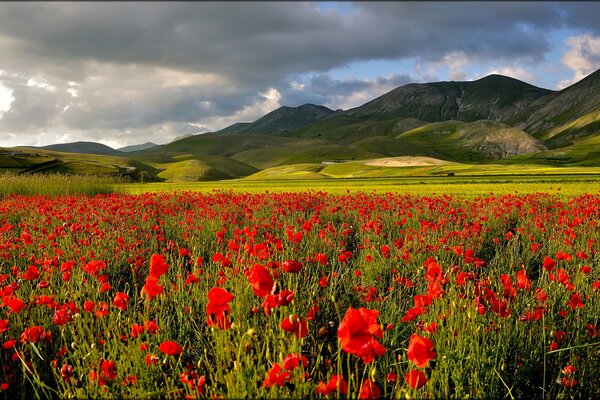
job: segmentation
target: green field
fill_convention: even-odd
[[[578,195],[588,193],[597,194],[600,190],[600,174],[569,175],[519,175],[497,176],[437,177],[368,178],[338,179],[239,180],[230,180],[214,182],[192,182],[127,184],[119,185],[117,190],[133,194],[140,194],[146,192],[162,192],[191,191],[208,192],[216,190],[257,193],[262,192],[296,192],[310,190],[332,193],[359,192],[397,192],[424,195],[447,194],[466,197],[476,197],[493,193],[497,195],[509,193],[528,193],[545,192],[566,195]]]

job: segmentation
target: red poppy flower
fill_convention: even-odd
[[[308,361],[306,357],[300,354],[288,354],[283,360],[282,364],[283,368],[289,371],[293,370],[295,368],[299,365],[301,364],[306,368],[308,365]]]
[[[545,255],[543,262],[543,269],[547,270],[552,271],[556,265],[556,261],[546,256]]]
[[[180,354],[184,351],[180,345],[173,341],[165,341],[160,344],[159,349],[162,352],[166,354],[171,356]]]
[[[365,379],[362,384],[360,389],[358,399],[378,399],[381,395],[380,390],[376,384],[370,379]]]
[[[97,304],[92,301],[86,300],[84,303],[84,310],[89,313],[93,312]]]
[[[375,357],[381,356],[386,353],[386,348],[374,339],[373,337],[382,338],[383,334],[381,327],[377,322],[377,318],[379,314],[379,310],[372,310],[365,308],[355,309],[350,307],[347,311],[338,328],[338,336],[343,350],[351,354],[361,357],[364,363],[368,363],[374,360]]]
[[[147,332],[151,334],[155,334],[158,332],[159,328],[159,327],[154,320],[144,321],[144,327]]]
[[[308,331],[307,319],[301,318],[296,315],[291,315],[284,319],[280,325],[283,330],[287,332],[292,333],[298,338],[302,338],[306,336]]]
[[[159,357],[153,354],[147,354],[145,358],[145,364],[149,366],[158,364],[159,360],[160,360]]]
[[[219,287],[214,287],[208,293],[208,297],[209,301],[206,307],[207,319],[208,326],[217,326],[222,329],[229,329],[231,323],[228,318],[230,311],[228,303],[231,302],[235,297],[224,289]]]
[[[143,325],[135,323],[131,325],[131,336],[132,338],[136,338],[140,335],[143,334],[145,329]]]
[[[113,305],[117,308],[123,311],[125,311],[127,308],[129,300],[129,296],[125,293],[119,292],[117,292],[115,296],[113,301]]]
[[[270,293],[273,287],[274,283],[273,279],[270,273],[267,268],[259,264],[255,264],[249,272],[248,275],[248,279],[250,283],[255,294],[259,297],[264,297]]]
[[[33,265],[30,265],[27,270],[23,276],[24,281],[25,280],[34,280],[40,277],[41,274],[38,268]]]
[[[326,396],[331,393],[342,394],[347,394],[348,388],[347,382],[344,379],[342,375],[338,375],[334,374],[330,378],[329,382],[326,384],[323,382],[319,382],[317,389],[317,393]]]
[[[268,387],[269,388],[275,385],[279,386],[283,386],[285,383],[290,381],[292,372],[283,370],[283,368],[277,363],[275,363],[268,373],[267,377],[263,380],[262,388]]]
[[[11,312],[18,313],[24,309],[26,305],[26,303],[20,299],[16,297],[10,296],[3,298],[4,304],[10,308]]]
[[[116,365],[115,361],[109,360],[103,360],[102,359],[100,368],[102,376],[106,379],[113,380],[117,378],[116,369]]]
[[[526,274],[526,270],[519,270],[517,273],[517,281],[515,285],[517,288],[521,289],[530,290],[531,284],[531,283]]]
[[[584,304],[579,294],[577,293],[573,293],[570,297],[570,299],[566,304],[573,309],[579,308],[583,308]]]
[[[142,287],[141,294],[146,296],[150,299],[152,299],[158,295],[162,294],[164,289],[162,286],[158,285],[158,278],[153,276],[148,276],[146,279],[145,285]]]
[[[419,368],[423,368],[427,366],[430,360],[436,359],[437,354],[434,348],[434,343],[430,339],[421,336],[417,334],[413,334],[410,338],[407,355],[410,361],[414,364]]]
[[[287,272],[297,272],[301,270],[303,266],[301,262],[293,260],[287,260],[283,262],[283,269]]]
[[[165,257],[161,255],[153,254],[151,258],[149,276],[156,277],[154,278],[159,278],[163,275],[167,273],[169,269],[169,264],[166,263]]]
[[[413,389],[417,389],[420,388],[426,384],[428,380],[425,374],[420,370],[410,370],[406,375],[405,380],[408,385]]]

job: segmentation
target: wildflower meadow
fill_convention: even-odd
[[[204,194],[195,192],[75,195],[5,195],[0,201],[0,394],[6,398],[541,398],[600,398],[600,196],[592,194],[564,197],[546,193],[489,195],[468,199],[450,195],[427,196],[395,193],[356,193],[336,194],[314,191],[257,194],[216,191]]]

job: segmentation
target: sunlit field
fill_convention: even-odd
[[[493,176],[447,177],[362,178],[342,179],[252,181],[248,180],[233,180],[213,182],[143,183],[136,183],[119,185],[117,190],[124,193],[137,194],[148,192],[178,192],[190,190],[207,193],[214,191],[226,191],[256,193],[262,193],[266,191],[273,193],[306,191],[310,190],[321,191],[334,194],[344,194],[349,192],[378,193],[394,192],[428,196],[446,194],[471,198],[493,194],[520,194],[543,192],[566,196],[600,192],[600,175],[543,175],[533,176],[529,175]]]
[[[35,195],[5,194],[0,199],[0,365],[0,389],[6,398],[84,397],[89,398],[377,398],[592,398],[600,396],[600,276],[599,272],[600,196],[593,179],[558,182],[454,183],[391,181],[387,187],[368,182],[291,191],[294,182],[272,183],[266,192],[245,182],[236,190],[235,183],[171,185],[159,184],[117,185],[115,190],[139,192],[168,188],[165,193],[72,195]]]
[[[7,173],[0,173],[0,198],[9,194],[40,195],[81,194],[92,195],[104,193],[111,193],[115,191],[118,181],[113,178],[97,176],[49,174],[41,174],[31,175]]]

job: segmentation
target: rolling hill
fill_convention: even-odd
[[[251,123],[236,123],[218,132],[222,134],[262,134],[264,135],[283,134],[289,131],[310,125],[329,117],[336,112],[326,107],[312,104],[305,104],[298,107],[291,107],[283,106],[271,112]]]
[[[122,155],[122,152],[100,143],[92,142],[79,141],[77,142],[56,144],[40,147],[41,149],[52,150],[62,152],[77,153],[88,154],[111,155]]]
[[[132,152],[140,150],[142,150],[158,146],[157,144],[151,142],[147,142],[145,143],[136,145],[132,145],[119,148],[117,150],[121,152]]]

